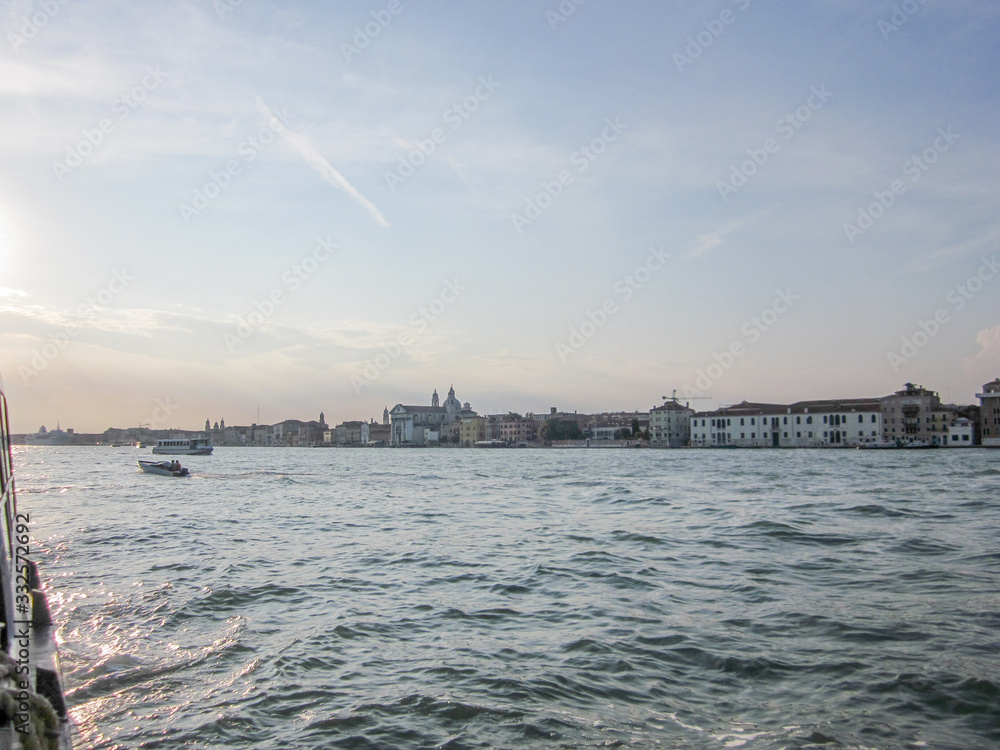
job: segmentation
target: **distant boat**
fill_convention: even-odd
[[[54,430],[47,430],[43,425],[38,432],[25,435],[25,444],[30,445],[41,445],[64,446],[71,445],[73,438],[73,430],[65,431],[58,427]]]
[[[180,464],[172,461],[161,461],[157,462],[146,460],[139,460],[137,465],[146,473],[167,476],[182,477],[189,476],[189,472],[187,468],[180,467]]]
[[[866,450],[879,449],[929,449],[939,447],[936,445],[924,440],[915,440],[909,441],[897,440],[892,442],[867,443],[857,446],[859,450],[866,449]]]
[[[211,455],[214,449],[209,438],[190,438],[178,439],[170,439],[158,440],[156,446],[152,449],[152,453],[156,454],[177,455]]]
[[[483,441],[477,441],[473,444],[475,448],[503,448],[507,447],[507,443],[505,441],[497,440],[485,440]]]
[[[857,450],[896,449],[900,447],[896,442],[873,442],[871,443],[865,443],[857,446]]]
[[[901,448],[906,449],[930,449],[939,447],[935,444],[922,439],[902,443]]]

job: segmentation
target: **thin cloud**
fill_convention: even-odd
[[[715,248],[723,243],[725,236],[738,229],[741,225],[740,223],[733,223],[718,230],[696,236],[696,247],[689,253],[693,257],[697,257]]]
[[[258,97],[257,101],[258,105],[268,117],[274,130],[280,133],[283,138],[288,141],[304,160],[317,171],[324,180],[347,193],[365,208],[379,225],[388,228],[389,224],[375,205],[357,191],[308,141],[304,136],[290,131]]]

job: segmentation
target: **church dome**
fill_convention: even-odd
[[[449,415],[459,415],[462,409],[462,405],[456,397],[453,385],[449,390],[447,399],[444,404],[444,408]]]

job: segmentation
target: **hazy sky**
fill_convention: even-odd
[[[963,404],[1000,372],[1000,5],[993,0],[616,2],[378,0],[371,2],[7,0],[0,7],[0,359],[16,432],[60,424],[83,432],[133,425],[197,427],[208,417],[238,424],[289,418],[366,419],[397,403],[424,403],[450,385],[479,412],[649,409],[675,388],[707,398],[692,405],[884,395],[913,380]]]

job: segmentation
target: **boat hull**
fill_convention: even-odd
[[[169,455],[211,455],[213,452],[213,447],[190,448],[174,447],[163,447],[157,446],[152,449],[152,454]]]
[[[5,636],[0,647],[0,667],[4,673],[5,715],[0,721],[0,748],[27,747],[55,747],[61,750],[72,750],[71,720],[68,713],[59,661],[57,625],[53,620],[48,598],[34,561],[28,561],[29,512],[19,512],[11,452],[7,399],[0,379],[0,514],[5,520],[4,533],[0,535],[0,624]]]
[[[929,449],[938,448],[935,444],[922,441],[912,441],[908,442],[900,441],[885,443],[868,443],[857,446],[859,450],[912,450]]]
[[[139,468],[146,473],[164,476],[182,477],[189,476],[188,470],[183,468],[179,470],[173,470],[169,468],[169,462],[153,462],[140,460],[138,463]]]

